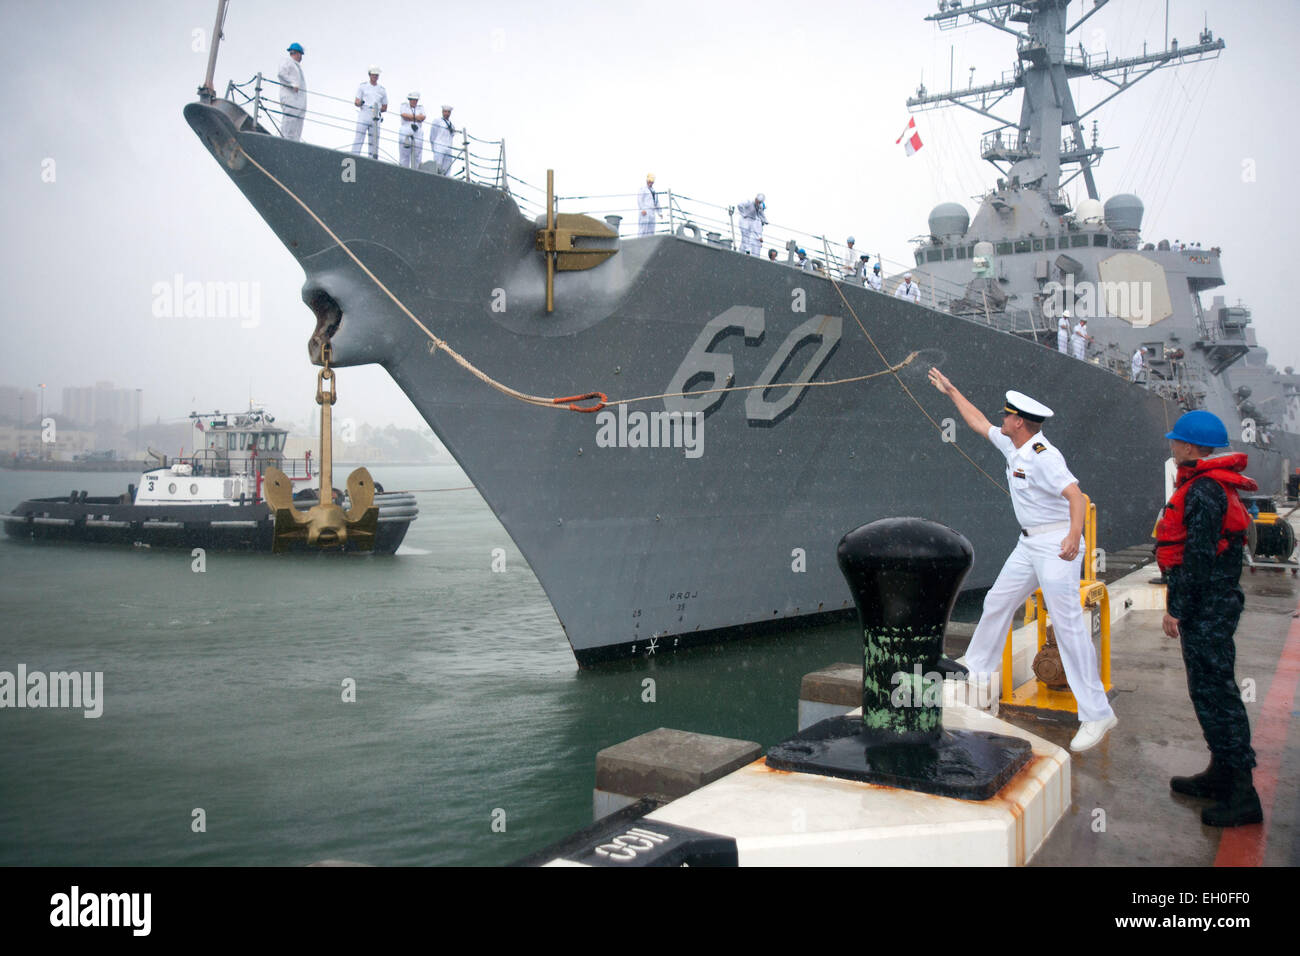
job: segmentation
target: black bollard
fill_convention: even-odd
[[[852,779],[980,801],[995,795],[1031,757],[1030,743],[1020,738],[983,732],[943,730],[942,680],[939,663],[947,620],[974,555],[970,544],[962,535],[943,525],[920,518],[888,518],[865,525],[844,536],[838,547],[838,560],[858,608],[863,642],[863,717],[833,717],[815,724],[769,751],[766,763],[774,768]]]
[[[863,721],[865,735],[878,743],[917,743],[938,741],[942,731],[942,677],[937,669],[942,654],[944,631],[961,585],[973,562],[973,548],[965,537],[942,524],[918,518],[889,518],[860,527],[841,538],[837,551],[838,562],[858,608],[863,638]]]

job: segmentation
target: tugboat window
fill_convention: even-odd
[[[174,483],[169,483],[168,490],[169,494],[175,495],[177,491],[177,485]]]
[[[198,495],[198,487],[197,483],[192,483],[190,486],[190,491],[191,495]]]

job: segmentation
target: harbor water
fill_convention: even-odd
[[[735,737],[769,746],[794,733],[800,677],[835,660],[856,661],[861,647],[854,624],[808,628],[580,671],[545,594],[505,532],[459,468],[451,465],[372,467],[387,490],[416,490],[420,513],[396,556],[281,555],[208,552],[199,563],[189,551],[49,544],[0,538],[0,672],[102,672],[102,715],[91,719],[76,709],[0,708],[0,865],[299,865],[332,858],[382,865],[475,865],[508,863],[590,823],[595,753],[658,726]],[[137,474],[75,474],[0,470],[0,507],[84,488],[94,495],[122,492]]]

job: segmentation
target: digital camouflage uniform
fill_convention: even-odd
[[[1186,494],[1184,518],[1187,534],[1182,563],[1168,569],[1167,613],[1178,620],[1190,698],[1214,761],[1229,770],[1249,770],[1255,766],[1255,755],[1250,745],[1250,726],[1235,675],[1235,646],[1233,637],[1245,602],[1239,583],[1243,558],[1242,542],[1230,539],[1225,552],[1215,555],[1227,509],[1226,491],[1212,478],[1195,479]]]

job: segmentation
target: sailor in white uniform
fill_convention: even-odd
[[[1071,331],[1070,320],[1070,312],[1064,311],[1058,322],[1058,339],[1057,337],[1058,351],[1062,354],[1069,354],[1069,343]]]
[[[653,187],[656,176],[652,173],[648,173],[645,184],[638,193],[638,236],[647,236],[653,234],[660,214],[660,207],[656,192]]]
[[[737,208],[740,215],[741,251],[754,256],[761,255],[762,231],[767,222],[765,215],[765,195],[759,192],[753,200],[740,203]]]
[[[443,175],[447,174],[454,160],[453,140],[456,129],[450,118],[453,107],[445,104],[441,107],[442,117],[433,121],[430,138],[438,173]]]
[[[1086,353],[1087,343],[1094,341],[1088,333],[1086,319],[1081,318],[1072,331],[1071,344],[1073,356],[1080,360],[1086,360]]]
[[[1145,380],[1146,363],[1145,360],[1145,348],[1140,346],[1135,351],[1131,360],[1131,379],[1135,384]]]
[[[919,288],[916,284],[912,282],[912,274],[909,272],[905,274],[903,281],[899,283],[895,290],[894,297],[912,301],[914,303],[919,304],[920,300],[920,293]]]
[[[299,43],[294,42],[287,49],[288,55],[280,66],[277,76],[280,85],[279,96],[282,112],[281,131],[283,138],[300,141],[302,136],[303,120],[306,108],[305,78],[300,64],[305,51]]]
[[[423,139],[421,129],[426,117],[425,109],[418,103],[420,96],[419,90],[408,93],[408,106],[400,108],[402,122],[399,133],[399,165],[413,169],[418,169],[421,162]]]
[[[855,248],[855,236],[849,236],[846,241],[847,251],[842,272],[845,278],[851,279],[860,278],[863,265]]]
[[[1001,427],[995,426],[934,367],[929,372],[930,383],[950,398],[968,426],[986,436],[1006,458],[1010,498],[1021,530],[1017,544],[985,598],[983,612],[964,659],[973,682],[994,686],[990,676],[999,669],[1003,648],[1013,616],[1036,589],[1041,588],[1053,625],[1066,676],[1077,703],[1081,726],[1070,746],[1076,753],[1094,747],[1117,722],[1100,680],[1097,655],[1082,613],[1079,587],[1083,557],[1081,551],[1086,504],[1076,478],[1070,473],[1062,455],[1041,433],[1041,424],[1054,414],[1050,408],[1019,392],[1007,391]]]
[[[871,273],[867,276],[866,281],[867,287],[880,293],[883,289],[883,283],[881,275],[881,267],[879,263],[873,265]]]
[[[369,136],[369,152],[372,159],[378,159],[378,142],[383,113],[387,110],[388,102],[385,88],[377,83],[381,68],[372,65],[369,69],[369,81],[359,85],[354,102],[358,109],[356,132],[352,152],[359,155]]]

